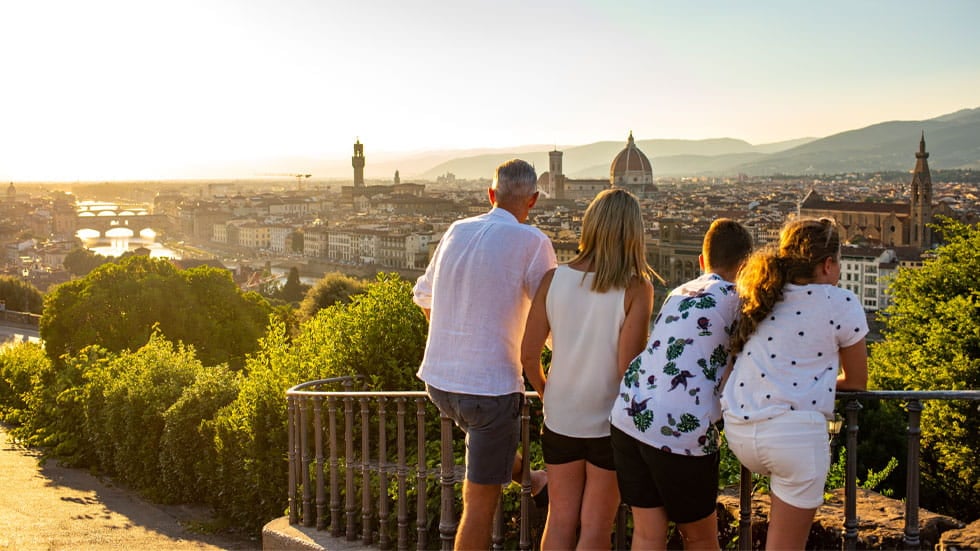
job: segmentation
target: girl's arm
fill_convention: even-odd
[[[555,270],[551,268],[543,277],[531,305],[526,323],[525,333],[522,341],[521,358],[523,371],[528,381],[543,400],[546,379],[541,361],[541,354],[550,331],[550,324],[547,316],[546,305],[546,299]]]
[[[867,386],[868,373],[867,368],[867,351],[866,342],[863,338],[855,344],[839,350],[839,355],[841,367],[836,386],[837,390],[866,390]]]
[[[632,360],[643,351],[649,337],[649,328],[653,305],[653,287],[647,278],[634,277],[625,293],[625,299],[626,316],[620,331],[618,346],[618,359],[617,364],[619,377],[622,377]]]

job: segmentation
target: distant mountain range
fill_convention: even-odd
[[[742,140],[730,138],[695,140],[656,139],[636,141],[637,145],[651,160],[655,176],[718,176],[744,174],[758,176],[777,174],[825,174],[851,172],[906,171],[914,166],[920,135],[924,130],[931,168],[980,169],[980,107],[961,111],[922,121],[889,121],[820,138],[805,138],[768,144],[754,145]],[[549,169],[548,153],[555,146],[543,145],[528,145],[506,148],[423,152],[397,155],[371,154],[370,143],[365,143],[367,162],[365,173],[368,179],[390,180],[398,169],[403,181],[430,180],[449,172],[466,179],[490,178],[496,166],[508,158],[519,157],[533,163],[540,173]],[[625,134],[622,141],[605,141],[575,146],[558,146],[563,152],[563,170],[570,178],[608,178],[611,161],[626,144]],[[274,166],[285,167],[303,166],[317,177],[351,179],[352,171],[349,159],[335,160],[296,158],[274,160]],[[255,167],[256,172],[284,172],[264,163],[263,168]]]

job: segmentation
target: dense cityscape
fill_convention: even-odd
[[[412,279],[421,273],[442,233],[454,220],[486,210],[489,179],[462,181],[449,172],[435,181],[402,182],[397,171],[389,181],[364,181],[365,144],[354,144],[352,181],[319,184],[306,173],[269,180],[237,181],[22,185],[9,184],[0,203],[0,237],[6,249],[4,272],[24,279],[42,290],[71,278],[62,261],[78,247],[113,256],[130,253],[169,257],[182,268],[206,262],[231,269],[243,290],[282,282],[290,268],[296,267],[307,282],[333,271],[369,278],[377,271],[394,271]],[[843,174],[815,177],[788,177],[678,178],[656,177],[655,169],[630,136],[622,152],[610,164],[610,180],[572,180],[561,174],[561,152],[553,151],[550,170],[539,173],[539,186],[543,196],[529,221],[550,236],[560,262],[574,256],[582,213],[597,190],[618,185],[631,190],[641,199],[647,231],[648,261],[670,285],[694,276],[703,233],[714,218],[731,217],[749,227],[757,244],[772,243],[786,218],[796,216],[830,216],[847,229],[841,284],[861,297],[866,311],[873,312],[887,307],[887,281],[899,266],[917,266],[937,241],[913,241],[909,228],[943,215],[971,224],[980,218],[980,192],[974,182],[933,181],[926,159],[925,136],[921,138],[918,162],[909,154],[909,173]],[[919,185],[925,188],[926,219],[911,220],[910,196]]]

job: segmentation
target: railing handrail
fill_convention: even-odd
[[[980,400],[980,390],[869,390],[865,391],[837,391],[837,399],[841,400],[850,399],[875,399],[904,400],[931,400],[935,399],[954,400]]]
[[[286,391],[287,396],[299,396],[306,397],[327,396],[340,398],[347,397],[355,398],[364,397],[418,398],[423,397],[428,398],[427,392],[423,390],[415,391],[319,391],[301,390],[301,388],[306,387],[314,383],[320,383],[324,381],[334,382],[330,380],[324,380],[322,381],[316,381],[295,386]],[[524,392],[525,398],[530,399],[538,399],[538,395],[536,391],[531,390]]]
[[[908,399],[925,400],[939,399],[950,400],[980,400],[980,390],[869,390],[865,391],[836,391],[837,400],[852,399],[864,400],[869,399],[910,400]],[[291,388],[286,391],[287,396],[302,396],[369,397],[406,397],[410,398],[427,397],[427,393],[423,390],[413,391],[338,391],[304,390],[309,387],[327,384],[335,384],[339,382],[352,381],[359,377],[348,376],[313,381],[302,383]],[[527,390],[524,393],[526,398],[538,399],[537,391]]]
[[[441,418],[442,457],[438,467],[426,467],[423,419],[432,407],[425,390],[397,391],[352,390],[353,384],[365,381],[362,376],[344,376],[305,382],[286,390],[289,406],[289,479],[290,523],[299,523],[302,503],[302,523],[325,529],[329,505],[329,523],[336,536],[340,534],[341,515],[345,516],[348,540],[356,537],[353,530],[356,520],[354,476],[359,471],[362,483],[377,475],[381,489],[386,487],[390,476],[396,476],[398,485],[397,538],[399,550],[406,544],[408,528],[406,482],[411,473],[417,484],[417,527],[419,548],[426,548],[425,481],[434,475],[443,493],[439,527],[441,548],[449,550],[456,529],[452,487],[460,481],[460,469],[452,459],[452,427],[449,418]],[[858,520],[856,512],[856,481],[858,414],[862,407],[860,401],[902,401],[908,413],[908,464],[904,548],[918,548],[920,544],[918,509],[920,417],[925,400],[980,401],[980,390],[907,390],[837,391],[847,421],[846,448],[845,512],[843,538],[844,548],[855,549],[858,542]],[[740,494],[739,549],[748,549],[751,544],[751,474],[743,467]],[[525,453],[521,496],[520,549],[532,549],[527,513],[530,504],[530,485],[528,457]],[[392,463],[387,451],[386,406],[397,409],[396,413],[398,460]],[[391,518],[388,499],[382,491],[378,497],[379,543],[383,549],[393,542],[384,524]],[[404,422],[411,418],[417,418],[417,456],[413,464],[406,455]],[[365,490],[362,494],[362,520],[364,543],[371,544],[372,494]],[[528,399],[522,409],[522,447],[526,449],[529,442],[528,425],[530,418],[529,401],[540,401],[535,390],[525,390],[524,395]],[[341,506],[337,478],[341,451],[343,455],[346,504]],[[494,529],[494,549],[501,549],[503,544],[502,521],[498,517]],[[360,417],[361,454],[354,453],[354,421]],[[380,447],[373,455],[369,443],[370,424],[375,424]],[[617,547],[625,530],[625,512],[621,511],[622,526],[616,529]],[[377,405],[379,417],[373,421],[368,403]],[[343,431],[344,450],[338,450],[338,429]],[[326,390],[318,387],[343,384],[344,390]],[[325,490],[325,477],[330,474],[329,503]],[[336,426],[336,414],[343,414],[343,427]],[[413,402],[414,413],[404,406]],[[320,418],[326,412],[328,424]]]

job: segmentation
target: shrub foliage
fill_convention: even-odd
[[[11,432],[19,441],[40,447],[67,462],[110,474],[158,502],[206,502],[227,520],[253,533],[286,510],[286,389],[308,380],[358,374],[371,381],[375,389],[421,389],[414,375],[424,349],[426,324],[423,314],[411,301],[411,285],[394,275],[382,275],[348,303],[336,303],[300,325],[294,336],[279,316],[269,316],[269,327],[234,371],[226,362],[247,351],[245,347],[215,346],[206,339],[252,329],[256,311],[267,312],[263,306],[226,287],[226,279],[206,270],[180,273],[166,265],[135,256],[118,264],[105,264],[81,280],[64,285],[47,302],[52,319],[45,322],[43,336],[54,341],[58,357],[35,344],[21,343],[0,350],[0,419],[14,425]],[[201,311],[193,317],[165,307],[155,315],[151,313],[166,299],[190,300]],[[132,321],[119,328],[95,319],[93,311]],[[203,324],[208,315],[229,325],[220,332]],[[191,330],[207,333],[191,339]],[[118,305],[119,296],[134,304]]]

